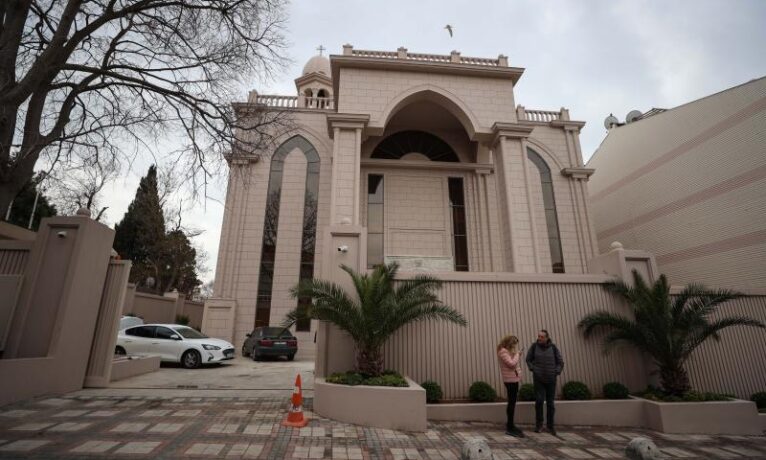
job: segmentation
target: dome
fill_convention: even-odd
[[[331,78],[331,71],[330,60],[324,56],[318,55],[311,58],[305,65],[303,69],[302,75],[304,76],[313,73],[319,73],[324,75],[329,78]]]

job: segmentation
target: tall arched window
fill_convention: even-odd
[[[553,273],[564,273],[564,268],[563,257],[555,200],[552,178],[550,169],[542,157],[533,150],[528,147],[527,152],[528,158],[538,169],[541,180],[542,195],[550,252]]]
[[[261,258],[256,306],[255,327],[269,326],[275,263],[284,160],[289,153],[297,148],[301,150],[307,159],[302,240],[298,281],[313,278],[316,231],[320,158],[314,147],[304,137],[296,135],[285,142],[272,154],[264,220]],[[302,320],[295,325],[298,331],[310,331],[310,320]],[[297,307],[304,310],[311,300],[300,298]]]
[[[444,141],[435,135],[421,131],[402,131],[388,136],[377,145],[372,153],[371,158],[382,159],[399,159],[403,156],[410,153],[419,153],[426,156],[432,161],[455,162],[460,162],[459,158],[452,148]]]

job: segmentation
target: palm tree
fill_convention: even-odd
[[[659,369],[661,387],[670,395],[680,396],[692,389],[684,364],[695,349],[709,338],[720,340],[719,331],[731,326],[752,326],[762,328],[766,327],[762,322],[743,316],[733,316],[716,319],[710,318],[723,303],[738,298],[741,294],[727,290],[709,290],[699,284],[690,284],[672,298],[666,277],[662,275],[650,287],[637,271],[633,269],[633,287],[619,280],[605,284],[606,289],[617,294],[627,301],[635,319],[605,311],[600,311],[587,315],[578,324],[586,339],[599,329],[609,331],[604,338],[604,351],[609,352],[613,345],[622,343],[631,345],[650,356]]]
[[[434,293],[443,284],[437,278],[423,275],[393,283],[399,264],[378,265],[371,274],[360,274],[344,264],[340,267],[350,275],[357,295],[354,299],[340,286],[334,283],[315,279],[302,281],[290,291],[295,299],[310,298],[312,303],[305,309],[297,308],[286,315],[283,325],[289,327],[301,318],[309,318],[331,322],[351,336],[356,346],[357,371],[373,376],[379,376],[383,369],[382,347],[392,334],[406,324],[426,320],[444,320],[464,326],[468,323],[461,313],[441,302]]]

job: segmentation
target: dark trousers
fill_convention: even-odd
[[[515,405],[516,405],[519,387],[519,383],[517,382],[510,383],[506,382],[505,385],[507,391],[508,397],[508,401],[506,411],[507,417],[506,430],[511,432],[514,427]]]
[[[554,401],[556,385],[555,379],[551,382],[543,382],[535,378],[533,379],[536,399],[535,403],[536,427],[542,427],[543,423],[543,403],[545,402],[547,408],[546,421],[549,428],[554,428],[554,416],[555,412]]]

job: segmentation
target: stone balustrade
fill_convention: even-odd
[[[533,109],[527,109],[523,106],[519,105],[517,108],[517,117],[519,121],[524,121],[542,123],[548,123],[559,120],[564,121],[569,121],[568,109],[562,108],[558,111],[549,111]]]
[[[500,54],[497,59],[490,58],[468,57],[461,56],[459,52],[453,51],[450,55],[446,55],[419,53],[409,53],[406,48],[400,48],[396,51],[356,50],[350,45],[344,45],[343,50],[343,55],[357,57],[379,59],[393,59],[415,61],[434,63],[449,63],[490,67],[508,67],[508,60],[506,56]]]
[[[297,96],[271,95],[257,95],[254,100],[255,104],[271,108],[300,109],[335,110],[335,100],[332,98]]]

